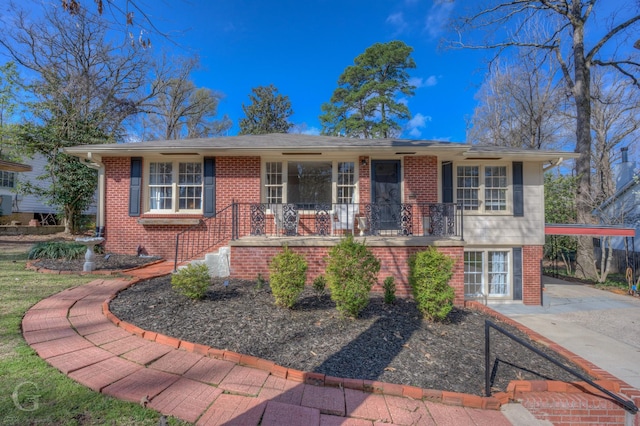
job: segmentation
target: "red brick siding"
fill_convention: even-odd
[[[408,281],[408,260],[411,255],[426,248],[422,247],[370,247],[371,251],[381,262],[381,268],[378,277],[378,285],[374,286],[373,292],[382,292],[381,284],[386,277],[392,276],[396,279],[397,296],[407,296],[412,293]],[[283,249],[279,247],[255,247],[231,246],[231,277],[246,279],[255,279],[259,273],[268,279],[269,273],[269,261]],[[307,278],[307,284],[310,285],[317,276],[324,274],[328,253],[331,247],[290,247],[292,251],[302,254],[308,263]],[[460,306],[464,305],[464,286],[463,247],[438,247],[439,251],[453,257],[455,261],[454,268],[454,274],[450,282],[456,293],[455,304]]]
[[[229,205],[234,201],[242,203],[252,203],[260,201],[261,189],[261,161],[259,156],[254,157],[216,157],[216,205],[218,210]]]
[[[434,203],[438,202],[438,180],[437,157],[433,156],[406,156],[404,159],[404,201],[410,203]]]
[[[625,424],[625,410],[614,402],[602,397],[581,393],[531,392],[523,392],[519,396],[524,407],[540,420],[545,420],[557,426],[582,425],[620,425]]]
[[[359,164],[358,184],[359,198],[359,203],[371,203],[371,192],[370,169],[370,157],[362,156],[358,158]],[[367,163],[363,166],[363,161]]]
[[[135,254],[138,246],[142,246],[148,254],[161,256],[167,259],[174,259],[176,235],[192,225],[143,225],[138,223],[138,217],[130,217],[128,213],[130,176],[130,158],[104,158],[106,195],[105,206],[105,248],[108,252]],[[233,200],[240,202],[254,202],[260,199],[260,157],[217,157],[216,162],[216,210],[229,206]],[[152,215],[143,213],[143,218],[160,217],[176,218],[176,215]],[[202,218],[202,215],[179,215],[180,218]],[[146,183],[142,181],[143,189]]]
[[[543,246],[523,246],[522,253],[523,268],[522,269],[523,275],[522,279],[523,285],[523,303],[526,305],[541,305],[541,275],[540,264],[543,254]]]

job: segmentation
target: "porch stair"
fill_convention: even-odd
[[[190,263],[195,265],[204,264],[208,267],[209,273],[212,277],[228,277],[230,274],[230,247],[226,246],[224,247],[220,247],[217,252],[209,253],[205,254],[204,259],[196,259],[191,261]]]

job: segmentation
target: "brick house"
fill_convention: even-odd
[[[104,233],[106,250],[118,253],[136,253],[138,249],[181,263],[223,248],[228,251],[229,272],[232,277],[255,279],[258,273],[268,277],[268,261],[286,245],[307,257],[309,282],[323,272],[327,251],[349,232],[364,240],[381,262],[380,283],[388,276],[395,276],[399,294],[409,294],[407,258],[431,245],[456,259],[451,285],[456,289],[456,304],[463,304],[465,299],[478,298],[539,304],[541,299],[540,263],[544,244],[544,211],[543,172],[573,154],[420,140],[366,140],[294,134],[272,134],[199,139],[76,146],[64,150],[81,158],[99,171],[97,224]]]

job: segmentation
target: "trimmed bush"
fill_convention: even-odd
[[[356,242],[350,234],[336,246],[330,249],[326,272],[326,278],[331,294],[331,298],[336,304],[336,308],[344,315],[356,318],[364,308],[368,305],[371,289],[376,282],[381,263],[366,246],[365,244]]]
[[[394,304],[396,297],[395,293],[396,291],[395,280],[393,276],[390,276],[385,279],[383,283],[384,295],[384,303],[389,304]]]
[[[28,255],[28,259],[65,259],[70,260],[83,258],[87,250],[86,246],[82,244],[74,242],[54,241],[50,242],[41,242],[35,245],[30,251]]]
[[[307,263],[303,255],[295,253],[285,246],[283,251],[272,258],[269,266],[270,276],[269,281],[272,293],[275,299],[276,305],[288,308],[292,308],[295,304],[301,292],[303,291],[306,280]]]
[[[174,290],[192,299],[202,299],[205,295],[211,283],[211,279],[208,268],[205,264],[194,264],[192,263],[174,273],[171,278],[171,285]]]
[[[433,248],[417,253],[409,258],[409,282],[418,308],[425,318],[431,321],[443,321],[452,309],[455,296],[455,291],[448,283],[453,274],[452,269],[454,263],[453,259]]]

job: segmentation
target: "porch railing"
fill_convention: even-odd
[[[390,204],[356,203],[310,204],[292,204],[239,203],[236,210],[238,217],[234,222],[238,227],[234,234],[244,236],[338,236],[348,234],[368,236],[408,236],[463,237],[462,210],[458,204],[446,203],[412,203]]]
[[[216,213],[214,217],[204,219],[197,225],[177,234],[176,240],[174,269],[182,262],[198,257],[215,247],[245,236],[295,237],[300,236],[341,236],[346,235],[404,237],[419,236],[463,238],[463,210],[459,204],[447,203],[412,203],[390,204],[356,203],[310,204],[292,204],[239,203],[235,202]]]

